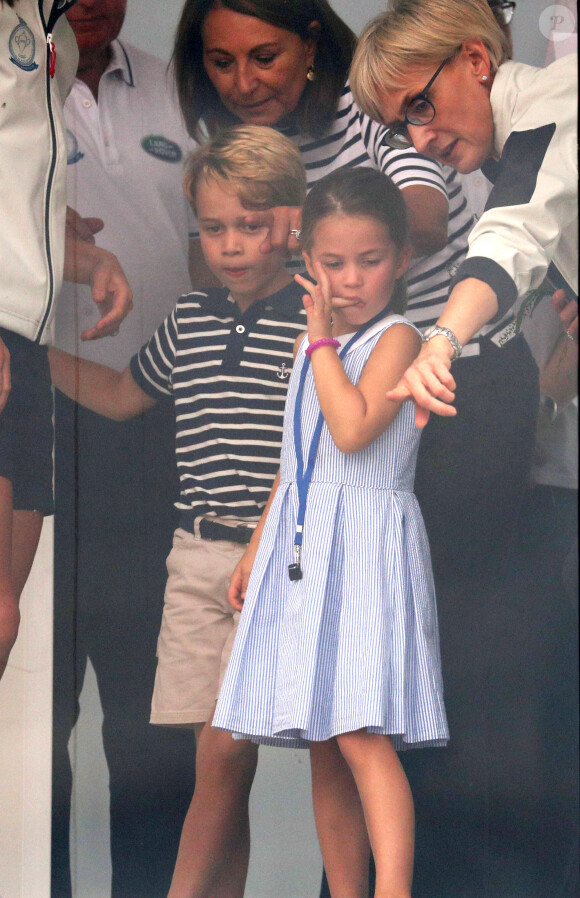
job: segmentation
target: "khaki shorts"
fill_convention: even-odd
[[[207,721],[212,714],[234,641],[239,615],[228,603],[227,598],[230,577],[247,546],[224,540],[213,541],[201,539],[178,527],[174,534],[173,547],[167,559],[168,576],[161,627],[157,647],[158,662],[152,699],[151,724],[188,725]]]

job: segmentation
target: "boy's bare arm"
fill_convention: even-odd
[[[154,405],[157,401],[144,392],[134,380],[128,367],[121,372],[115,370],[91,361],[80,359],[51,346],[49,353],[49,358],[52,382],[62,392],[70,398],[93,411],[111,419],[121,421],[137,416]]]

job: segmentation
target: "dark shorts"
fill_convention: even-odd
[[[13,496],[13,509],[18,510],[36,510],[47,516],[53,514],[53,404],[49,366],[46,346],[41,346],[13,332],[0,328],[0,336],[10,353],[12,388],[5,408],[0,414],[0,476],[12,482]]]

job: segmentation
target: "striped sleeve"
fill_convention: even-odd
[[[370,157],[374,162],[377,168],[390,177],[393,182],[402,190],[410,186],[427,186],[438,190],[447,196],[445,180],[441,167],[438,163],[421,155],[413,148],[398,150],[392,148],[385,144],[383,139],[386,130],[384,126],[374,122],[357,110],[359,118],[362,137]]]
[[[186,302],[187,297],[181,297],[174,309],[148,341],[131,360],[130,364],[131,374],[138,385],[149,395],[155,398],[171,395],[172,391],[171,379],[177,354],[178,340],[178,317]]]

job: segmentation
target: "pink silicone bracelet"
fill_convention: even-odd
[[[340,347],[340,342],[332,338],[321,338],[311,343],[307,346],[305,350],[305,354],[309,359],[313,351],[323,346],[327,345],[336,348]]]

